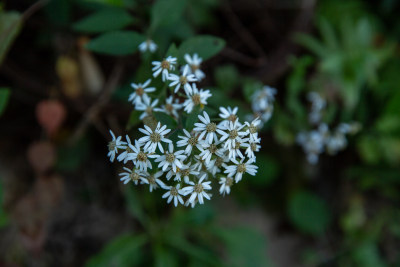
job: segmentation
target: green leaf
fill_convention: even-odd
[[[48,20],[49,25],[61,27],[69,27],[71,18],[72,1],[70,0],[57,0],[55,1],[50,1],[45,5],[44,10]],[[77,2],[82,2],[80,1],[74,1]]]
[[[174,24],[180,20],[183,15],[183,12],[185,8],[186,2],[185,0],[158,0],[152,5],[151,16],[151,26],[150,28],[154,31],[157,27],[162,26],[166,26]]]
[[[170,56],[174,57],[178,57],[179,56],[179,52],[177,47],[173,42],[169,47],[166,53],[166,57]]]
[[[133,110],[130,115],[126,129],[129,131],[131,129],[136,126],[141,122],[140,118],[141,112],[136,110]]]
[[[1,12],[0,10],[0,65],[1,65],[8,51],[19,32],[20,32],[22,25],[21,15],[17,12]]]
[[[121,29],[130,24],[134,21],[134,18],[126,11],[122,9],[104,9],[88,16],[77,22],[73,24],[73,29],[77,31],[92,33],[99,33],[108,31],[117,30]]]
[[[321,234],[325,231],[329,224],[331,219],[331,215],[329,211],[325,202],[319,197],[311,193],[307,192],[297,192],[289,199],[288,214],[292,222],[297,228],[305,233],[316,235]]]
[[[9,100],[10,93],[10,89],[6,88],[0,88],[0,116],[2,115],[6,107]]]
[[[214,73],[215,78],[217,86],[222,89],[222,90],[227,91],[234,89],[238,85],[240,78],[238,71],[234,65],[222,65],[224,66],[217,67]]]
[[[85,265],[87,267],[105,267],[114,266],[125,267],[136,266],[140,261],[142,253],[140,253],[140,248],[148,241],[148,237],[144,234],[138,235],[126,234],[116,238],[110,243],[98,254],[90,259]]]
[[[115,32],[110,32],[103,34],[92,40],[86,45],[86,49],[99,53],[111,55],[128,55],[132,54],[136,52],[140,43],[147,39],[142,35],[136,32],[130,31],[113,31]]]
[[[135,187],[131,186],[126,186],[123,191],[127,206],[127,210],[132,217],[139,221],[142,225],[143,226],[147,226],[149,222],[149,218],[148,217],[145,213],[143,207],[143,202],[138,195],[138,192]]]
[[[167,125],[167,128],[170,129],[175,129],[177,125],[177,123],[175,119],[169,115],[165,113],[161,112],[154,112],[153,114],[154,116],[157,120],[159,122],[163,125]]]
[[[249,181],[255,185],[260,186],[264,186],[269,184],[274,180],[276,179],[280,171],[280,166],[279,166],[277,161],[272,157],[261,154],[256,154],[257,156],[257,162],[260,164],[255,164],[259,167],[257,173],[254,177],[252,176],[248,177],[248,181]]]
[[[188,116],[186,120],[186,122],[185,129],[189,131],[190,131],[194,128],[194,124],[198,121],[198,115],[199,115],[201,111],[200,107],[196,106],[197,107],[194,107],[192,111]]]
[[[192,54],[197,53],[204,61],[214,56],[220,52],[225,46],[225,41],[222,39],[217,37],[205,35],[198,35],[187,40],[182,43],[179,48],[179,62],[183,62],[185,54],[194,55]]]

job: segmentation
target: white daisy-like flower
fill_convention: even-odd
[[[152,169],[152,166],[150,161],[149,158],[154,158],[157,156],[155,155],[150,155],[147,153],[143,151],[141,151],[141,147],[143,143],[141,143],[136,140],[135,141],[135,147],[131,144],[129,145],[131,152],[128,154],[127,159],[132,161],[141,171],[147,171],[147,168]]]
[[[169,191],[164,194],[163,194],[162,198],[168,198],[167,201],[168,205],[172,200],[173,198],[174,202],[174,206],[177,207],[179,201],[183,206],[184,203],[183,198],[180,196],[183,195],[183,191],[184,190],[180,189],[180,184],[178,184],[174,187],[175,186],[170,186],[166,188]]]
[[[323,153],[325,144],[329,129],[326,124],[321,124],[318,129],[308,132],[300,132],[297,136],[297,141],[302,147],[307,156],[307,159],[310,164],[316,164],[319,158],[319,154]]]
[[[175,74],[170,74],[168,78],[168,80],[169,80],[173,81],[169,84],[170,87],[175,86],[174,93],[177,93],[180,87],[182,86],[187,94],[192,91],[192,89],[189,83],[189,82],[193,82],[197,81],[197,79],[194,74],[190,74],[190,69],[189,65],[185,65],[181,76],[179,76]]]
[[[204,200],[203,198],[210,200],[210,196],[204,191],[206,190],[210,190],[212,189],[210,185],[211,181],[204,181],[204,180],[207,176],[205,173],[200,179],[196,185],[192,180],[187,183],[191,185],[183,188],[182,187],[183,193],[184,196],[191,194],[190,199],[189,197],[188,202],[193,204],[197,198],[200,204],[204,204]]]
[[[175,69],[175,64],[177,64],[177,58],[170,56],[167,57],[167,58],[160,62],[161,61],[153,61],[151,64],[155,66],[152,68],[153,73],[153,77],[157,77],[161,72],[162,74],[162,81],[166,81],[168,79],[169,75],[169,71]]]
[[[186,155],[184,155],[184,151],[182,150],[174,152],[174,147],[172,143],[169,143],[168,151],[166,151],[164,155],[158,155],[158,156],[155,160],[155,162],[160,162],[158,166],[160,168],[165,172],[170,165],[175,173],[176,172],[178,168],[182,168],[183,166],[182,161],[186,159]]]
[[[143,176],[142,172],[136,169],[131,169],[124,167],[122,168],[127,172],[123,172],[118,175],[122,176],[120,180],[125,184],[126,184],[130,181],[131,181],[136,185],[137,185],[139,181],[144,181],[145,179]]]
[[[195,123],[195,126],[194,131],[200,132],[199,136],[199,140],[202,140],[204,136],[205,137],[205,141],[210,144],[212,143],[213,139],[214,139],[216,143],[218,140],[216,133],[219,129],[220,132],[222,128],[215,123],[210,121],[210,117],[204,110],[203,115],[204,116],[198,115],[198,117],[201,122],[199,123]]]
[[[185,60],[190,67],[191,71],[199,81],[203,79],[205,76],[204,72],[200,70],[200,67],[202,62],[202,58],[199,57],[197,53],[195,53],[192,58],[189,54],[185,54],[184,57]]]
[[[143,95],[143,99],[142,97],[143,102],[137,103],[135,107],[135,109],[139,111],[143,111],[139,118],[141,119],[141,120],[147,116],[153,115],[152,114],[155,107],[158,103],[158,99],[156,99],[152,102],[151,103],[151,98],[146,95]]]
[[[334,155],[339,151],[344,149],[347,145],[347,140],[345,135],[339,132],[336,132],[335,134],[328,137],[325,143],[326,143],[326,148],[328,153],[332,155]]]
[[[129,146],[131,143],[131,141],[128,135],[126,135],[126,142],[125,142],[126,144],[124,148],[125,148],[125,151],[120,154],[117,158],[117,159],[119,162],[123,161],[125,165],[128,160],[128,154],[132,152],[131,148]]]
[[[149,52],[154,53],[157,49],[158,46],[155,44],[153,40],[149,39],[147,39],[147,40],[141,43],[138,48],[139,48],[139,52],[140,51],[143,53],[147,51],[151,51]]]
[[[249,135],[250,142],[256,142],[254,141],[258,140],[258,130],[261,122],[259,118],[260,117],[257,117],[250,123],[246,121],[245,124],[248,127],[245,130],[246,135]]]
[[[116,137],[112,131],[110,129],[109,131],[112,137],[112,139],[108,144],[108,149],[109,151],[107,155],[110,159],[111,162],[113,162],[115,158],[116,153],[118,153],[118,149],[125,149],[126,145],[126,143],[120,140],[123,138],[120,136]]]
[[[220,107],[219,109],[221,113],[219,114],[220,118],[224,119],[225,120],[221,122],[227,123],[225,122],[230,121],[235,122],[238,118],[238,116],[236,114],[238,110],[238,107],[233,108],[233,110],[231,107],[223,108],[225,107]]]
[[[245,126],[241,125],[236,118],[235,122],[230,121],[227,125],[221,129],[217,129],[217,132],[221,135],[220,142],[225,141],[224,146],[225,149],[229,149],[230,150],[235,149],[236,145],[236,142],[242,142],[242,137],[246,135],[247,135],[246,132],[240,130]]]
[[[243,147],[246,147],[246,149],[245,153],[249,159],[253,159],[255,162],[256,158],[254,152],[258,152],[260,150],[261,146],[259,144],[261,140],[261,138],[259,138],[254,141],[250,141],[249,143],[242,143]]]
[[[177,118],[179,117],[178,110],[182,108],[182,104],[179,104],[178,101],[180,100],[176,99],[174,104],[174,99],[172,95],[166,99],[166,104],[161,106],[161,108],[154,108],[154,111],[161,112],[163,112]]]
[[[150,93],[155,91],[156,89],[155,87],[151,87],[145,88],[150,84],[151,80],[152,79],[148,79],[147,81],[142,84],[143,83],[134,84],[136,83],[131,83],[131,87],[135,90],[133,93],[131,93],[128,99],[128,101],[135,105],[142,102],[142,97],[146,95],[147,97],[147,93]]]
[[[199,172],[195,170],[193,166],[189,163],[186,164],[185,165],[184,163],[182,168],[177,168],[177,171],[175,172],[171,169],[169,169],[169,171],[166,175],[167,180],[169,180],[175,175],[174,181],[179,181],[179,183],[182,179],[183,178],[186,183],[189,179],[189,175],[199,176]]]
[[[204,142],[203,140],[202,145],[200,148],[201,153],[199,155],[205,162],[208,165],[210,162],[212,156],[215,155],[221,157],[223,156],[225,149],[219,147],[220,142],[213,143],[209,144],[208,142]]]
[[[236,140],[235,145],[234,147],[229,148],[229,152],[228,157],[230,160],[235,159],[238,155],[240,158],[244,158],[244,157],[240,149],[242,147],[247,147],[244,145],[248,144],[246,142],[250,139],[248,138],[244,138],[246,139],[242,139]]]
[[[138,140],[141,143],[145,143],[144,147],[144,151],[151,153],[155,152],[158,144],[159,151],[160,150],[164,154],[164,150],[162,146],[161,142],[170,143],[172,143],[172,141],[166,138],[165,139],[165,135],[169,133],[172,130],[168,129],[166,125],[162,126],[160,122],[158,122],[157,126],[154,130],[154,131],[149,127],[147,125],[143,125],[145,129],[139,128],[139,132],[140,131],[146,135]]]
[[[231,186],[233,185],[233,179],[230,177],[222,177],[219,182],[219,184],[221,184],[219,191],[221,195],[229,194],[231,190]]]
[[[184,109],[187,113],[191,113],[193,109],[196,106],[200,106],[202,109],[207,103],[207,99],[212,96],[212,95],[209,90],[205,90],[201,89],[200,92],[197,88],[196,84],[192,84],[192,91],[187,94],[188,99],[185,100],[183,104],[184,108]]]
[[[149,186],[149,191],[151,192],[159,187],[165,188],[167,186],[158,178],[161,177],[163,174],[162,170],[154,174],[147,173],[144,173],[145,179],[142,179],[142,184],[148,184]]]
[[[186,146],[185,150],[184,150],[187,155],[190,155],[192,151],[193,147],[197,147],[199,150],[201,146],[198,139],[199,139],[198,136],[194,135],[192,135],[185,129],[183,129],[183,131],[186,136],[179,136],[181,135],[177,136],[183,140],[178,141],[177,144],[178,147],[182,147]]]
[[[253,161],[251,159],[244,163],[243,164],[244,159],[243,157],[240,161],[240,162],[232,158],[232,163],[233,161],[234,165],[227,166],[224,172],[228,174],[228,177],[231,177],[235,176],[235,181],[236,183],[240,181],[241,180],[244,173],[248,173],[253,176],[256,174],[258,168],[256,165],[252,165]]]
[[[215,159],[211,160],[211,161],[207,169],[214,177],[216,174],[221,172],[221,167],[225,167],[226,164],[225,163],[229,161],[229,158],[224,155],[221,157],[217,156]]]

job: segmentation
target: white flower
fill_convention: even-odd
[[[324,143],[325,145],[327,135],[329,130],[325,124],[321,124],[318,129],[319,130],[315,130],[308,132],[302,132],[297,135],[297,141],[302,147],[304,151],[307,155],[307,159],[310,164],[316,164],[318,161],[319,154],[321,154],[324,150]]]
[[[268,86],[264,86],[262,89],[255,92],[252,97],[252,107],[254,111],[258,112],[266,110],[270,105],[271,107],[273,100],[274,102],[276,91],[276,89]]]
[[[125,151],[120,154],[117,158],[117,160],[121,162],[122,161],[123,161],[125,165],[128,160],[128,153],[131,153],[132,152],[130,147],[129,146],[131,143],[130,139],[128,135],[126,135],[126,140],[127,140],[126,144],[124,148],[125,148]]]
[[[201,146],[198,139],[198,136],[192,135],[185,129],[183,129],[183,131],[186,136],[179,136],[181,135],[177,136],[183,140],[178,141],[177,144],[178,147],[186,146],[185,150],[184,150],[187,155],[190,155],[192,151],[193,147],[195,147],[196,146],[199,150]]]
[[[225,162],[228,162],[229,160],[229,158],[224,155],[222,157],[218,156],[210,162],[210,163],[207,169],[214,177],[216,174],[221,172],[221,170],[220,168],[225,166]]]
[[[259,126],[261,122],[257,116],[251,123],[247,122],[245,122],[245,124],[247,127],[246,132],[245,130],[246,135],[249,135],[249,138],[250,142],[256,142],[254,141],[258,140],[258,132]]]
[[[161,108],[154,108],[154,111],[163,112],[175,117],[176,118],[180,117],[177,111],[182,108],[182,104],[180,104],[178,103],[178,99],[175,99],[175,103],[173,103],[173,97],[171,94],[166,100],[166,104],[161,106]]]
[[[180,196],[183,195],[183,191],[184,190],[180,189],[180,184],[179,184],[175,186],[177,187],[170,186],[165,189],[170,190],[164,194],[163,194],[162,198],[166,198],[168,197],[167,201],[168,205],[174,198],[174,204],[175,208],[178,204],[178,202],[179,200],[179,203],[184,204],[183,198]]]
[[[139,117],[141,120],[147,116],[153,115],[152,114],[154,108],[158,103],[158,99],[156,99],[152,102],[151,103],[151,98],[146,95],[143,95],[143,102],[139,103],[137,103],[135,109],[139,111],[144,111]]]
[[[221,107],[219,109],[221,113],[219,114],[220,118],[221,118],[225,119],[221,122],[221,125],[224,125],[230,121],[235,122],[238,117],[236,114],[238,110],[238,107],[233,108],[233,109],[230,107],[227,108]]]
[[[249,159],[254,159],[254,162],[256,158],[254,152],[258,152],[261,147],[259,144],[261,139],[259,138],[254,141],[250,141],[249,143],[242,143],[243,147],[246,147],[246,149],[245,153]]]
[[[235,149],[236,147],[236,142],[242,142],[242,137],[248,134],[245,134],[247,133],[240,130],[245,126],[240,124],[236,118],[235,122],[229,121],[229,122],[223,129],[218,129],[217,132],[222,135],[221,136],[220,141],[222,141],[226,140],[224,146],[224,148],[231,150]]]
[[[210,200],[210,196],[204,191],[206,190],[210,190],[212,189],[210,185],[211,181],[204,182],[202,181],[206,178],[206,174],[204,174],[200,179],[197,184],[191,181],[188,182],[191,186],[184,187],[182,190],[183,190],[183,195],[187,195],[191,194],[190,198],[188,199],[188,203],[194,203],[197,198],[199,202],[201,204],[205,203],[204,202],[203,197],[209,200]]]
[[[126,172],[123,172],[118,175],[122,176],[120,180],[125,184],[126,184],[130,181],[131,181],[136,185],[138,184],[139,180],[142,181],[146,180],[145,179],[142,175],[143,175],[139,170],[126,168],[127,167],[123,167],[124,170],[126,170]]]
[[[185,92],[187,93],[192,91],[192,89],[189,83],[189,82],[193,82],[197,81],[197,78],[192,74],[190,74],[190,68],[187,64],[183,69],[182,75],[180,76],[179,76],[175,74],[170,74],[168,78],[168,80],[169,80],[173,81],[168,85],[171,86],[175,86],[174,93],[177,93],[179,89],[181,86],[184,87]]]
[[[149,52],[153,53],[157,50],[157,46],[152,40],[148,39],[147,40],[141,43],[138,48],[139,48],[139,50],[143,53],[147,51],[151,51]]]
[[[163,188],[167,187],[166,186],[160,179],[157,179],[163,175],[163,173],[164,172],[160,171],[154,174],[144,173],[145,175],[145,179],[141,180],[142,182],[142,184],[149,184],[149,191],[151,192],[154,190],[152,189],[157,189],[158,187],[159,186]]]
[[[328,137],[326,141],[326,148],[328,153],[332,155],[334,155],[339,151],[344,149],[347,145],[347,140],[344,134],[337,132],[337,133],[333,135]]]
[[[187,98],[183,104],[184,108],[184,109],[187,113],[191,113],[194,107],[200,105],[201,109],[202,108],[207,104],[207,99],[212,96],[209,90],[202,91],[204,90],[202,89],[199,91],[197,88],[196,84],[192,84],[192,91],[187,93],[188,100]]]
[[[141,143],[145,143],[144,147],[144,151],[151,153],[155,152],[157,145],[161,152],[164,153],[164,150],[161,144],[161,142],[169,143],[173,142],[165,137],[165,135],[169,133],[171,131],[170,129],[166,129],[167,126],[165,125],[161,127],[161,123],[159,121],[156,128],[154,131],[149,127],[147,125],[143,125],[145,129],[139,128],[139,132],[140,131],[148,136],[141,137],[138,141]]]
[[[204,136],[207,143],[211,144],[213,139],[217,142],[218,140],[216,133],[217,130],[222,129],[215,123],[210,121],[208,114],[207,114],[204,110],[203,115],[204,116],[198,115],[198,117],[201,122],[202,123],[195,123],[195,126],[194,131],[198,131],[200,133],[199,138],[199,140],[202,140]]]
[[[231,190],[230,188],[233,184],[233,179],[230,177],[222,177],[219,182],[219,184],[221,184],[219,191],[221,195],[229,194]]]
[[[181,168],[183,167],[182,161],[186,159],[186,155],[181,155],[185,152],[182,150],[174,152],[174,147],[172,143],[169,143],[168,151],[166,151],[164,155],[158,156],[155,160],[155,162],[160,162],[158,166],[160,168],[165,172],[170,165],[175,173],[177,169],[178,168],[176,167]]]
[[[200,147],[201,154],[200,152],[199,156],[206,161],[204,162],[208,165],[210,162],[212,155],[216,155],[220,157],[222,157],[224,152],[224,150],[217,145],[221,144],[219,142],[210,144],[206,142],[202,142],[202,147]]]
[[[152,167],[151,163],[148,158],[153,158],[157,156],[155,155],[150,155],[147,153],[143,151],[141,151],[141,147],[142,143],[141,143],[136,140],[135,141],[135,145],[134,147],[131,143],[129,146],[131,150],[127,157],[128,160],[132,160],[135,165],[142,171],[147,171],[147,168],[152,169]]]
[[[240,181],[241,180],[244,173],[248,173],[253,176],[256,174],[258,166],[253,165],[252,166],[253,160],[249,160],[245,163],[243,163],[244,159],[245,158],[242,158],[239,163],[237,160],[233,159],[232,158],[232,162],[236,164],[234,165],[227,166],[224,172],[228,174],[228,177],[233,177],[235,174],[235,181],[236,183]]]
[[[147,93],[150,93],[155,91],[157,89],[154,87],[145,88],[150,84],[151,80],[152,79],[148,79],[145,83],[141,84],[142,83],[134,84],[136,83],[131,83],[131,87],[136,90],[132,93],[131,93],[128,99],[128,101],[135,105],[142,102],[142,97],[146,95],[147,96],[146,92]]]
[[[108,149],[109,151],[107,155],[109,157],[111,162],[113,162],[115,158],[116,153],[118,153],[118,149],[125,149],[126,145],[126,143],[120,140],[123,138],[121,136],[115,137],[114,133],[111,130],[109,131],[112,137],[112,139],[108,144]]]
[[[309,92],[307,96],[308,99],[311,103],[312,104],[311,111],[308,116],[309,118],[310,123],[316,124],[320,122],[322,115],[322,111],[326,106],[326,101],[316,92]]]
[[[247,147],[244,145],[248,144],[244,142],[246,142],[250,139],[249,138],[245,138],[245,139],[236,140],[235,145],[235,147],[233,147],[229,148],[229,154],[228,158],[231,159],[229,160],[236,159],[236,156],[239,156],[240,158],[244,158],[244,157],[240,150],[241,147]]]
[[[202,58],[199,57],[197,53],[195,53],[191,58],[189,54],[185,54],[184,58],[190,67],[191,69],[191,71],[196,77],[199,81],[203,79],[205,76],[204,72],[200,70],[200,66],[202,62]]]
[[[153,76],[156,77],[161,73],[162,73],[162,81],[164,81],[168,79],[169,73],[170,70],[174,70],[175,69],[175,65],[177,62],[177,58],[170,56],[167,57],[167,58],[160,62],[161,61],[154,61],[151,63],[155,66],[152,68],[153,74]]]

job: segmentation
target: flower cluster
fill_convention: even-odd
[[[316,92],[312,92],[308,94],[308,99],[311,103],[311,110],[309,114],[309,119],[310,123],[317,125],[317,129],[300,132],[297,136],[296,140],[299,145],[301,145],[307,156],[307,160],[310,164],[314,164],[318,163],[319,155],[326,151],[331,155],[334,155],[338,152],[346,148],[347,144],[346,134],[354,134],[360,130],[360,126],[357,122],[339,124],[333,131],[330,130],[328,125],[321,122],[322,117],[322,113],[326,105],[326,101]]]
[[[229,194],[232,186],[242,180],[244,174],[256,175],[257,170],[255,153],[259,151],[261,139],[258,135],[258,126],[261,122],[258,117],[249,122],[241,122],[237,114],[238,107],[219,107],[220,113],[215,112],[216,118],[210,117],[212,110],[206,108],[208,98],[212,96],[210,90],[199,89],[196,83],[206,76],[199,68],[202,60],[196,53],[192,56],[186,54],[184,58],[187,64],[178,69],[177,58],[170,56],[161,61],[154,61],[152,70],[154,78],[161,76],[162,81],[171,88],[170,94],[160,106],[159,99],[152,100],[150,96],[157,88],[150,87],[151,79],[143,83],[132,84],[133,92],[128,99],[141,114],[140,118],[146,123],[138,130],[144,135],[132,142],[127,135],[123,141],[121,136],[116,136],[110,131],[112,138],[108,145],[109,149],[109,157],[112,162],[116,159],[125,164],[124,171],[120,173],[121,181],[126,184],[132,181],[134,185],[146,184],[151,192],[160,188],[166,192],[161,196],[176,205],[181,204],[193,207],[198,203],[203,204],[205,199],[211,199],[212,183],[219,183],[219,193],[223,195]],[[168,115],[177,125],[173,130],[171,126],[156,120],[156,112],[162,112]],[[268,99],[268,104],[259,102],[257,106],[258,110],[265,109],[270,104]],[[193,118],[196,122],[191,126],[189,122],[189,117]],[[158,122],[154,123],[147,123],[149,118]],[[273,94],[268,96],[273,98]]]
[[[251,98],[252,98],[252,108],[254,115],[251,116],[254,118],[259,117],[260,121],[258,125],[259,128],[262,128],[265,123],[271,118],[273,111],[273,102],[275,101],[276,89],[268,86],[264,86],[264,87],[254,92]]]

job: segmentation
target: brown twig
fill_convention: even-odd
[[[108,101],[118,84],[123,73],[123,66],[122,62],[117,62],[111,74],[109,79],[105,85],[103,89],[101,94],[96,102],[92,105],[78,124],[74,133],[70,139],[68,143],[72,144],[75,142],[83,135],[90,123],[94,123],[95,125],[97,115],[99,114],[101,110]],[[97,126],[99,125],[97,122]]]

